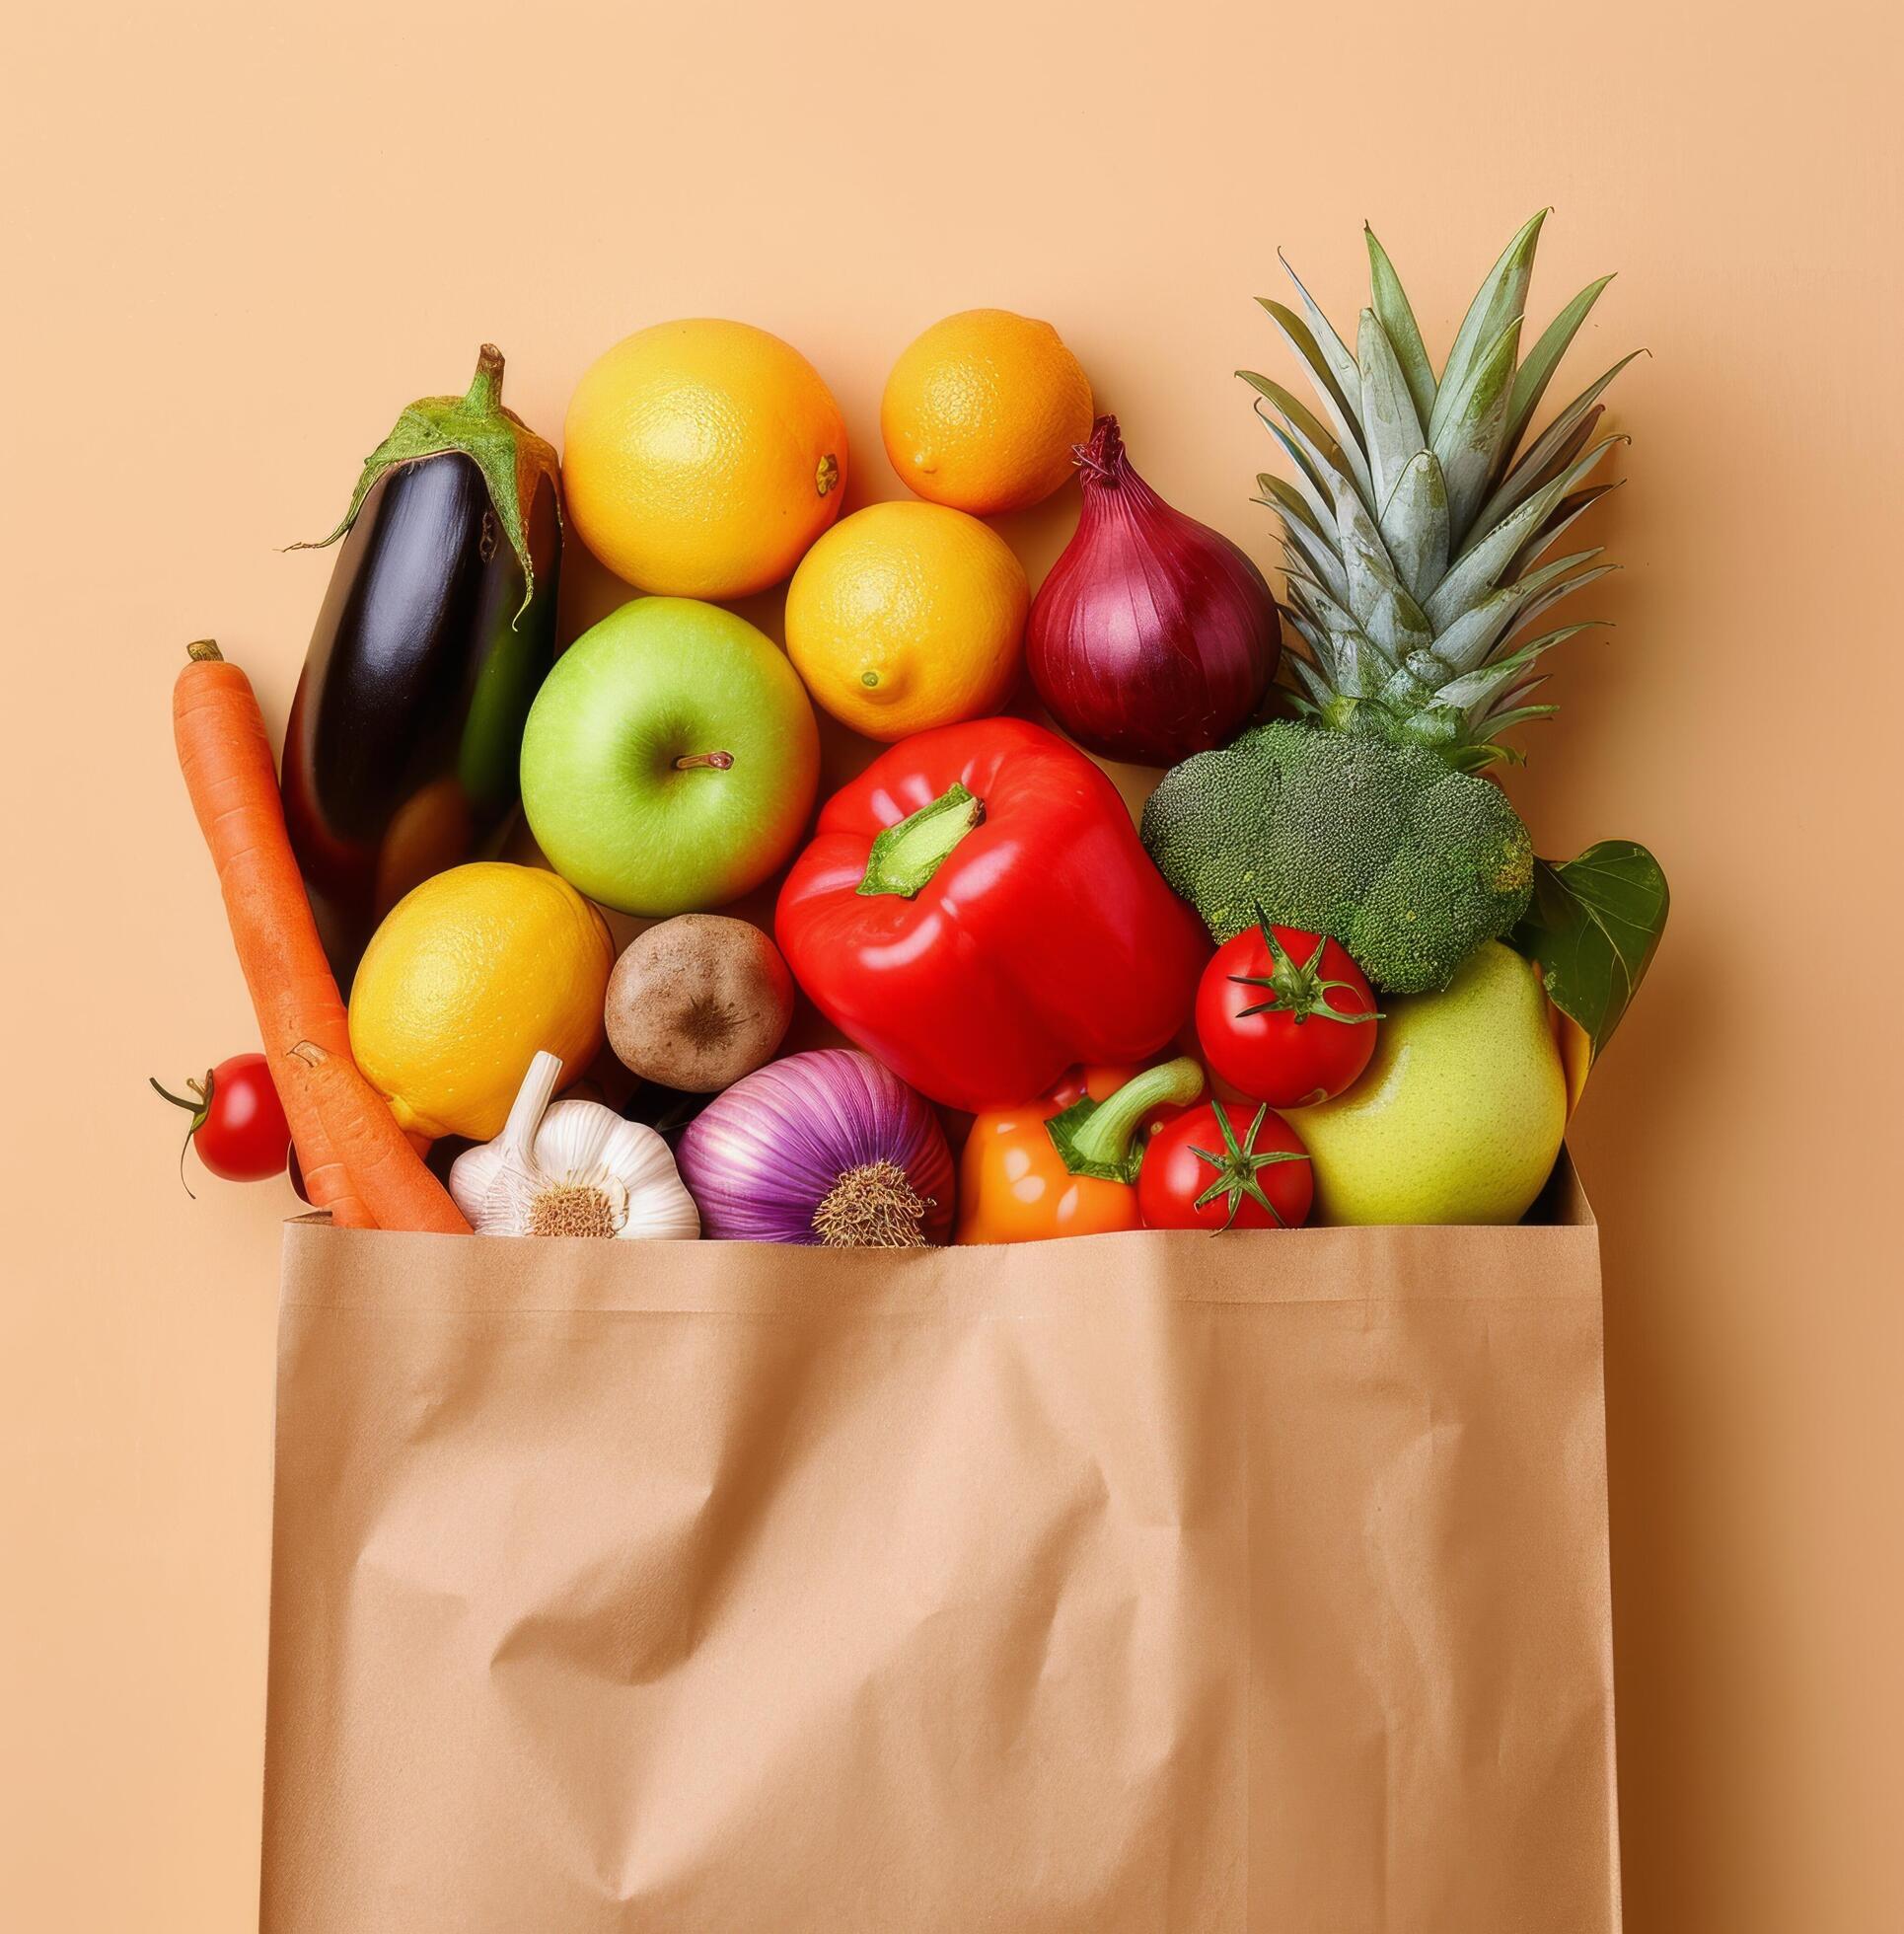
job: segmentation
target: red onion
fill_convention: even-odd
[[[749,1075],[709,1102],[688,1127],[676,1151],[680,1172],[698,1208],[706,1237],[848,1246],[903,1246],[945,1241],[953,1209],[953,1166],[943,1132],[930,1105],[881,1064],[858,1051],[828,1049],[787,1056]]]
[[[1281,650],[1280,629],[1271,590],[1255,564],[1228,539],[1166,505],[1132,468],[1112,415],[1097,418],[1090,441],[1072,451],[1080,473],[1082,506],[1078,530],[1044,581],[1030,612],[1026,659],[1039,696],[1060,725],[1089,751],[1114,759],[1165,766],[1227,741],[1257,711],[1274,676]]]

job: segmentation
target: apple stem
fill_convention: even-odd
[[[685,771],[696,769],[730,770],[734,764],[734,756],[729,752],[722,750],[682,756],[674,762],[676,771]]]

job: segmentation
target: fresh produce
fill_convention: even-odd
[[[229,1058],[207,1072],[202,1081],[187,1080],[188,1098],[175,1094],[153,1078],[149,1084],[164,1098],[191,1116],[181,1151],[181,1175],[185,1148],[195,1148],[202,1165],[213,1175],[231,1181],[266,1180],[286,1171],[291,1133],[264,1056],[249,1053]]]
[[[435,876],[407,894],[380,926],[364,955],[349,1002],[349,1042],[365,1078],[386,1096],[401,1127],[430,1137],[457,1135],[483,1142],[502,1130],[525,1066],[543,1043],[569,1067],[584,1068],[602,1044],[603,1004],[614,950],[602,916],[559,876],[540,868],[491,861],[470,863]]]
[[[1198,992],[1196,1018],[1199,1041],[1213,1073],[1245,1095],[1280,1109],[1329,1099],[1353,1085],[1373,1054],[1379,1017],[1367,981],[1339,942],[1320,935],[1260,921],[1223,943],[1206,968]]]
[[[1265,298],[1263,305],[1311,374],[1329,428],[1278,382],[1240,371],[1261,394],[1257,409],[1293,467],[1290,480],[1265,475],[1258,482],[1285,531],[1290,622],[1307,652],[1295,662],[1302,708],[1318,725],[1426,749],[1462,771],[1520,756],[1500,743],[1502,732],[1556,708],[1527,702],[1543,681],[1536,668],[1546,650],[1587,628],[1578,623],[1539,632],[1537,622],[1565,597],[1607,574],[1597,547],[1542,562],[1557,539],[1609,486],[1585,484],[1618,437],[1593,441],[1601,394],[1632,357],[1623,358],[1566,407],[1522,454],[1520,446],[1563,354],[1610,277],[1588,284],[1520,358],[1523,320],[1543,210],[1518,231],[1476,295],[1437,379],[1401,283],[1373,232],[1366,233],[1373,291],[1351,352],[1292,274],[1304,315]]]
[[[678,1152],[681,1172],[699,1209],[704,1232],[711,1237],[842,1246],[896,1247],[944,1242],[952,1221],[953,1170],[944,1135],[930,1107],[896,1076],[863,1053],[830,1048],[789,1056],[749,1075],[707,1104],[683,1133]]]
[[[992,713],[1006,702],[1018,677],[1029,597],[1025,571],[1005,540],[972,516],[936,504],[908,501],[874,504],[843,519],[814,545],[800,563],[789,588],[784,621],[788,654],[817,704],[845,725],[874,739],[893,741],[919,730]]]
[[[1576,1100],[1589,1069],[1622,1018],[1656,950],[1670,907],[1667,884],[1658,863],[1645,848],[1629,841],[1601,842],[1568,863],[1536,861],[1533,897],[1526,915],[1511,936],[1511,944],[1541,967],[1546,992],[1566,1020],[1561,1039],[1572,1097]]]
[[[571,398],[565,427],[564,476],[570,519],[591,551],[617,574],[645,591],[713,600],[743,597],[783,580],[840,510],[847,477],[847,442],[839,407],[818,372],[795,348],[766,331],[736,322],[692,319],[645,328],[609,350],[584,373]]]
[[[604,1015],[610,1045],[624,1067],[642,1079],[680,1090],[707,1092],[724,1088],[773,1058],[791,1020],[794,997],[792,977],[771,939],[752,923],[718,915],[691,914],[664,921],[638,934],[617,961],[608,984]]]
[[[299,1152],[308,1199],[343,1227],[375,1226],[328,1139],[301,1066],[286,1060],[290,1049],[307,1038],[335,1055],[348,1055],[349,1041],[344,1006],[323,949],[285,827],[269,740],[250,681],[208,639],[187,646],[188,661],[175,683],[173,712],[177,754],[195,815],[214,860],[240,966],[250,992],[267,1063]]]
[[[1039,696],[1060,725],[1090,751],[1111,758],[1164,766],[1228,740],[1261,706],[1278,666],[1280,634],[1274,599],[1260,571],[1230,540],[1166,505],[1131,466],[1114,416],[1099,416],[1087,444],[1075,451],[1083,498],[1078,530],[1046,578],[1031,611],[1026,659]]]
[[[904,484],[924,498],[980,516],[1027,507],[1054,493],[1071,475],[1071,449],[1090,434],[1093,405],[1090,384],[1080,365],[1050,325],[998,309],[975,309],[951,316],[927,329],[902,353],[889,376],[881,406],[881,432],[888,456]]]
[[[1387,991],[1414,992],[1444,988],[1476,946],[1512,929],[1529,903],[1534,855],[1525,826],[1498,788],[1485,779],[1452,770],[1433,753],[1364,735],[1323,732],[1286,720],[1254,728],[1226,748],[1198,755],[1167,773],[1142,811],[1142,841],[1170,884],[1194,904],[1218,942],[1244,930],[1262,912],[1273,921],[1340,940],[1371,982]]]
[[[1215,1100],[1171,1121],[1156,1134],[1145,1153],[1135,1191],[1144,1226],[1155,1228],[1250,1228],[1294,1227],[1307,1220],[1315,1188],[1309,1157],[1293,1128],[1268,1108]]]
[[[519,746],[528,708],[552,659],[561,541],[556,454],[500,403],[504,358],[485,343],[467,396],[427,398],[409,406],[366,464],[343,520],[325,544],[343,540],[292,706],[283,752],[283,795],[288,828],[333,969],[345,986],[377,922],[413,884],[472,856],[497,834],[516,804]]]
[[[818,781],[819,740],[811,705],[787,658],[750,624],[713,606],[677,598],[648,598],[626,604],[579,637],[562,656],[535,701],[522,745],[522,790],[529,825],[551,864],[591,898],[628,914],[663,916],[726,904],[759,884],[785,862],[809,817]]]
[[[564,1066],[558,1056],[539,1051],[533,1058],[500,1136],[458,1156],[450,1172],[449,1193],[476,1234],[506,1236],[553,1235],[630,1239],[697,1236],[698,1217],[666,1144],[654,1130],[626,1120],[599,1102],[576,1099],[549,1104]]]
[[[957,1243],[1015,1242],[1135,1228],[1142,1224],[1136,1186],[1151,1136],[1204,1091],[1203,1070],[1186,1057],[1140,1072],[1119,1067],[1072,1070],[1041,1099],[976,1116],[961,1160]]]
[[[1318,1221],[1335,1224],[1498,1224],[1518,1222],[1539,1196],[1559,1153],[1567,1114],[1566,1082],[1540,980],[1530,964],[1501,942],[1480,947],[1445,991],[1388,1002],[1371,1065],[1358,1082],[1340,1098],[1296,1112],[1291,1121],[1313,1158]]]
[[[926,731],[884,754],[823,808],[816,837],[792,865],[776,906],[775,934],[797,982],[831,1022],[934,1100],[974,1111],[1042,1094],[1078,1061],[1138,1061],[1168,1042],[1188,1017],[1207,951],[1196,922],[1146,860],[1117,788],[1081,754],[1042,727],[1008,716]]]
[[[346,1055],[332,1054],[307,1041],[291,1049],[289,1057],[309,1071],[310,1091],[329,1142],[348,1171],[354,1191],[370,1213],[377,1229],[469,1234],[470,1226],[397,1122],[384,1098],[366,1080]]]

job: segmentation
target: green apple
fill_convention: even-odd
[[[556,660],[530,711],[521,753],[522,797],[529,826],[553,868],[588,897],[626,914],[659,917],[720,906],[759,885],[787,860],[810,816],[818,781],[819,742],[814,713],[802,684],[784,654],[757,629],[719,607],[688,599],[652,596],[629,602],[584,633]]]
[[[1341,1225],[1413,1224],[1512,1224],[1532,1206],[1552,1172],[1568,1116],[1566,1080],[1544,992],[1533,965],[1500,941],[1489,941],[1470,957],[1447,989],[1437,994],[1385,998],[1374,1055],[1364,1075],[1343,1096],[1287,1115],[1312,1157],[1316,1196],[1313,1220]]]

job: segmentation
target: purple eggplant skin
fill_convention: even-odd
[[[370,487],[341,545],[293,704],[283,748],[282,784],[287,826],[333,971],[345,990],[376,924],[421,879],[498,848],[519,802],[519,744],[529,708],[553,659],[561,534],[554,483],[543,477],[524,520],[534,590],[525,606],[525,570],[501,528],[479,466],[461,451],[447,451],[386,470]]]

